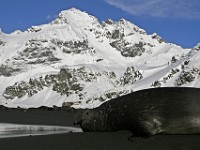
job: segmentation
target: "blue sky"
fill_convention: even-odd
[[[4,33],[9,33],[17,29],[24,30],[33,25],[38,25],[49,22],[54,19],[57,14],[62,10],[68,9],[74,7],[87,12],[92,15],[96,16],[100,21],[106,20],[108,18],[118,21],[117,20],[124,18],[132,22],[140,27],[144,29],[150,34],[156,32],[164,39],[168,42],[174,43],[186,48],[194,47],[200,40],[200,0],[17,0],[0,0],[0,27]]]

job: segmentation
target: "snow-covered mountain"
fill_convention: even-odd
[[[184,49],[174,44],[167,43],[160,37],[156,34],[149,35],[142,29],[126,20],[122,19],[117,22],[109,19],[104,22],[99,22],[97,18],[79,10],[73,8],[61,12],[56,19],[48,24],[36,26],[35,25],[23,32],[18,30],[10,34],[6,34],[0,31],[0,104],[11,107],[21,107],[58,106],[72,106],[76,108],[83,107],[96,107],[105,101],[137,90],[154,87],[177,86],[185,86],[200,87],[200,44],[191,49]]]

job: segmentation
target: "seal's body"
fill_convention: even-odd
[[[196,88],[174,88],[160,88],[148,89],[139,91],[108,101],[104,103],[98,107],[93,109],[86,109],[81,111],[78,116],[76,121],[81,127],[85,132],[102,132],[122,130],[128,130],[132,132],[135,136],[149,136],[154,135],[159,133],[166,134],[200,134],[200,89]]]

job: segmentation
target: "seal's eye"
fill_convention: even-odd
[[[86,115],[89,115],[89,112],[86,112]]]

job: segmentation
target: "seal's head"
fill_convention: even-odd
[[[76,110],[75,118],[74,123],[74,125],[82,125],[80,124],[84,121],[82,120],[90,120],[92,116],[92,114],[93,114],[91,109],[78,109],[80,110]]]
[[[74,124],[76,125],[80,125],[83,131],[86,132],[92,132],[105,131],[106,125],[106,121],[102,111],[93,109],[81,109],[83,110],[78,110],[75,116],[75,120]]]

